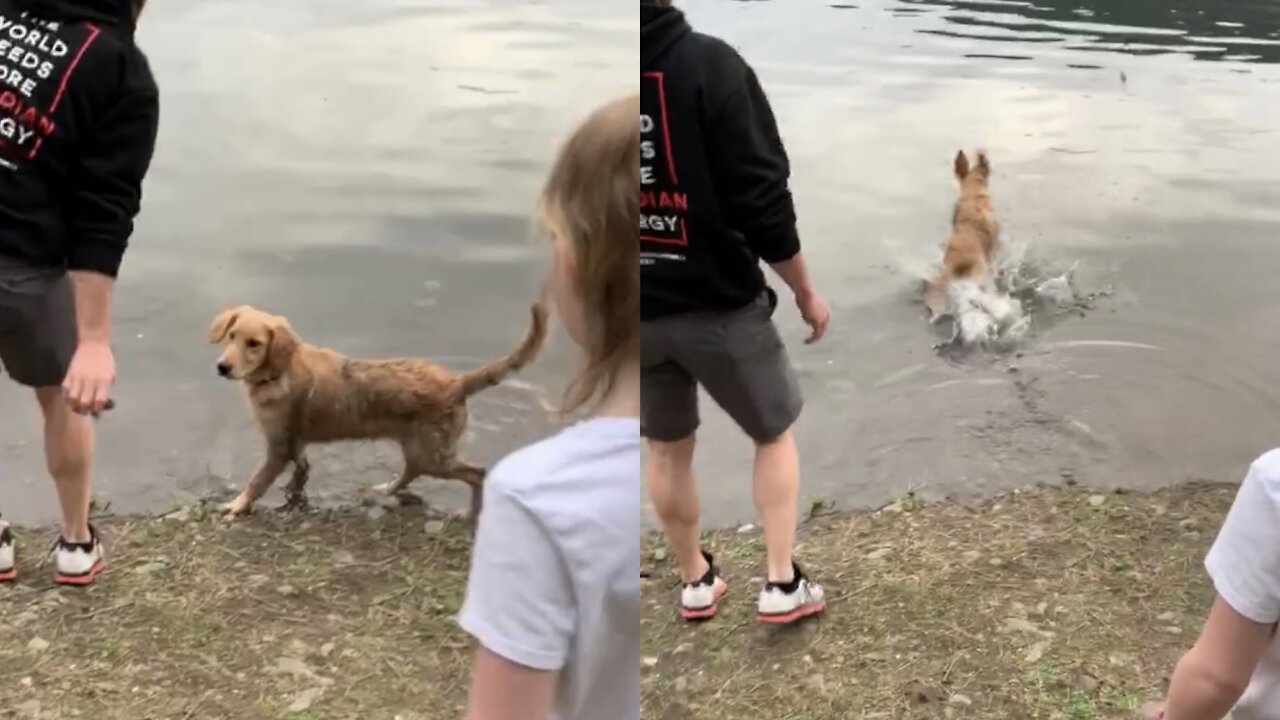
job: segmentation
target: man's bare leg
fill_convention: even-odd
[[[692,464],[696,439],[691,436],[684,440],[673,442],[648,441],[649,457],[646,469],[646,480],[650,497],[661,522],[665,536],[679,565],[683,581],[687,583],[697,582],[709,571],[708,564],[701,551],[699,519],[700,507],[695,485]]]
[[[44,387],[35,390],[44,418],[44,442],[47,468],[55,483],[62,514],[62,537],[69,542],[81,543],[90,542],[89,516],[92,495],[91,474],[95,443],[93,422],[90,417],[76,414],[71,410],[60,387]]]
[[[792,430],[788,429],[775,440],[765,443],[757,443],[754,472],[754,494],[757,510],[762,522],[767,554],[768,581],[787,584],[794,576],[793,555],[796,535],[800,470],[798,452]]]

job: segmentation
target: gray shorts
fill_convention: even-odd
[[[747,435],[759,443],[777,439],[796,422],[804,405],[799,383],[780,336],[772,320],[773,309],[768,296],[764,295],[743,309],[726,314],[688,314],[641,323],[642,399],[641,434],[652,440],[672,442],[691,437],[699,426],[697,385],[701,385]]]
[[[33,388],[59,386],[63,382],[77,344],[77,333],[74,303],[74,290],[65,271],[37,269],[0,256],[0,368],[18,383]]]

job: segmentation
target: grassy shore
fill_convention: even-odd
[[[53,588],[41,553],[53,539],[52,532],[20,531],[20,583],[0,589],[0,718],[115,720],[178,720],[288,718],[299,720],[430,720],[462,717],[472,646],[453,621],[464,593],[471,539],[462,525],[432,518],[422,506],[386,510],[379,506],[335,512],[280,514],[263,507],[253,518],[227,525],[197,508],[174,519],[120,518],[99,520],[113,562],[97,585],[88,589]]]
[[[725,530],[706,538],[732,584],[719,618],[693,627],[674,618],[678,576],[656,538],[651,538],[644,561],[644,717],[659,720],[765,717],[778,720],[824,720],[838,718],[1035,718],[1081,720],[1134,717],[1140,705],[1161,698],[1173,665],[1194,640],[1212,598],[1201,561],[1235,493],[1232,485],[1194,484],[1148,494],[1096,495],[1077,489],[1029,489],[976,506],[926,505],[909,498],[879,513],[816,517],[802,530],[799,557],[832,597],[825,618],[791,630],[766,630],[754,622],[754,602],[763,571],[763,543],[754,531]]]
[[[720,618],[690,627],[673,617],[677,578],[656,537],[648,537],[644,560],[644,717],[659,720],[765,717],[778,720],[826,720],[840,718],[1128,718],[1139,704],[1160,696],[1172,665],[1194,638],[1210,596],[1200,561],[1235,491],[1228,485],[1193,484],[1152,494],[1096,495],[1077,489],[1032,489],[975,506],[921,504],[910,498],[876,514],[819,514],[802,529],[800,556],[832,596],[827,617],[791,631],[757,628],[752,615],[764,551],[758,534],[729,529],[708,536],[732,583]],[[0,718],[159,720],[290,718],[297,720],[443,720],[461,717],[472,646],[453,621],[463,595],[471,541],[466,529],[418,507],[283,514],[264,509],[250,519],[226,525],[197,507],[174,518],[103,518],[100,522],[114,561],[98,585],[87,590],[54,588],[42,556],[51,532],[21,531],[22,579],[0,594]]]

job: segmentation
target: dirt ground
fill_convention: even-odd
[[[798,558],[830,594],[826,617],[792,630],[766,630],[754,621],[754,604],[763,572],[763,544],[755,529],[741,528],[709,534],[707,541],[731,584],[718,619],[691,627],[675,618],[678,574],[656,538],[651,538],[644,559],[644,717],[659,720],[766,717],[781,720],[825,720],[835,718],[1035,718],[1081,720],[1134,717],[1141,705],[1162,698],[1170,671],[1197,635],[1212,596],[1201,561],[1235,493],[1233,485],[1195,484],[1148,494],[1096,495],[1080,489],[1029,489],[970,508],[954,504],[923,505],[910,497],[876,514],[817,516],[802,530]]]
[[[1210,598],[1200,561],[1235,491],[1230,485],[1195,484],[1150,494],[1096,495],[1078,489],[1033,489],[970,507],[953,504],[922,505],[911,497],[875,514],[817,514],[802,530],[799,557],[828,588],[832,604],[825,618],[791,631],[761,630],[752,617],[764,550],[756,530],[729,529],[707,536],[732,585],[720,618],[696,627],[677,621],[672,609],[678,580],[656,537],[649,537],[641,565],[644,581],[643,717],[658,720],[765,717],[786,720],[850,718],[1122,718],[1160,695],[1173,664],[1194,638]],[[21,582],[0,592],[0,718],[158,720],[290,718],[294,720],[440,720],[461,718],[472,646],[453,621],[463,596],[471,540],[464,527],[419,508],[362,507],[339,511],[285,514],[264,508],[248,520],[225,525],[200,506],[170,518],[102,518],[113,562],[99,584],[86,590],[54,588],[43,553],[54,536],[48,531],[20,531]]]
[[[471,655],[470,641],[453,621],[464,594],[471,540],[461,524],[430,517],[424,508],[355,508],[339,512],[279,514],[264,506],[250,519],[227,525],[198,508],[175,519],[120,518],[99,520],[112,562],[97,585],[86,590],[52,587],[44,553],[54,538],[53,532],[19,531],[20,582],[0,589],[0,718],[124,720],[165,720],[289,718],[296,720],[453,720],[463,715]]]

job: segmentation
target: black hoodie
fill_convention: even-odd
[[[679,10],[641,4],[641,125],[642,139],[640,225],[642,289],[641,315],[644,320],[697,311],[723,312],[743,308],[767,290],[760,262],[776,263],[792,259],[800,250],[792,198],[788,187],[789,165],[770,105],[752,69],[735,50],[719,39],[693,31]]]
[[[158,127],[158,91],[146,59],[134,42],[135,22],[131,0],[0,0],[0,254],[43,268],[68,268],[116,276],[140,206],[142,181],[150,165]]]

